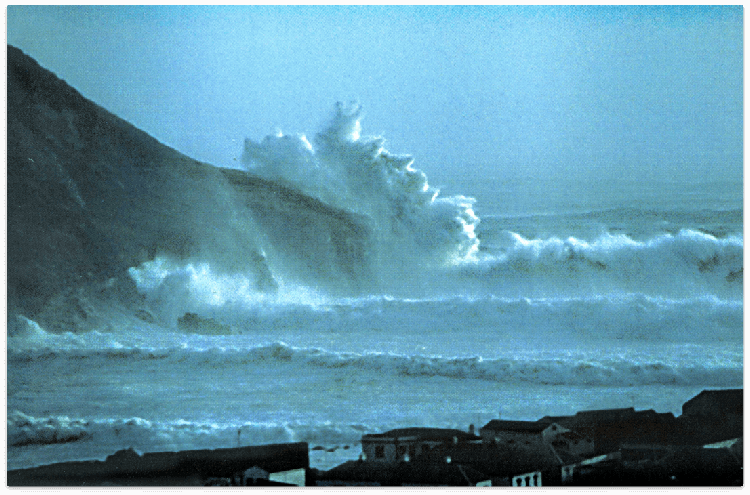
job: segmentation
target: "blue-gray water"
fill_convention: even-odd
[[[125,303],[88,294],[86,302],[104,323],[89,333],[55,333],[22,316],[12,316],[8,340],[8,469],[73,459],[101,458],[123,447],[151,451],[236,445],[238,428],[242,444],[301,441],[336,451],[311,451],[312,466],[326,468],[358,455],[361,434],[404,426],[466,427],[496,418],[531,419],[585,409],[632,406],[679,414],[682,403],[704,388],[743,386],[742,184],[724,182],[650,182],[636,178],[585,183],[573,178],[496,177],[467,174],[434,190],[417,163],[384,150],[382,140],[360,136],[357,107],[342,107],[330,127],[314,137],[276,135],[246,143],[241,163],[249,173],[272,179],[366,220],[372,231],[355,291],[331,270],[291,262],[290,251],[318,247],[279,242],[270,225],[255,225],[269,267],[280,289],[275,293],[257,292],[252,275],[217,269],[208,263],[161,256],[130,269],[149,317],[137,317]],[[207,322],[185,329],[176,320],[189,311]]]

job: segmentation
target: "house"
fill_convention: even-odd
[[[491,458],[491,468],[485,464],[474,466],[494,476],[493,483],[509,486],[554,486],[562,484],[582,465],[591,464],[595,450],[593,441],[588,437],[552,421],[520,421],[492,420],[480,429],[480,434]]]
[[[325,473],[318,480],[318,484],[356,485],[365,486],[374,484],[383,485],[468,486],[466,485],[539,486],[543,484],[559,484],[561,461],[545,438],[551,441],[557,438],[557,430],[563,434],[563,429],[556,425],[540,425],[530,422],[515,421],[490,424],[480,430],[481,436],[455,429],[419,428],[398,429],[379,434],[369,434],[362,437],[363,457],[356,463],[346,463]],[[497,432],[499,443],[495,437],[491,432]]]
[[[604,460],[605,456],[598,457],[574,454],[568,451],[564,442],[552,441],[550,444],[539,442],[529,445],[524,443],[486,444],[454,451],[450,459],[454,462],[470,466],[490,476],[493,486],[559,486],[566,483],[566,475],[571,476],[583,466],[588,466]]]
[[[682,415],[678,418],[683,438],[692,439],[692,443],[701,445],[710,443],[714,443],[743,436],[743,389],[729,389],[725,390],[705,390],[683,404]]]
[[[680,436],[677,421],[672,413],[657,413],[653,410],[637,411],[633,407],[627,408],[581,411],[572,416],[541,418],[538,422],[542,424],[558,424],[579,434],[593,442],[595,455],[601,455],[617,451],[623,443],[630,443],[669,444],[677,442]]]
[[[453,461],[468,449],[482,446],[482,439],[473,433],[473,426],[468,432],[456,429],[417,427],[410,427],[391,430],[383,433],[363,435],[361,442],[362,446],[362,455],[359,461],[351,461],[317,475],[316,484],[327,486],[491,486],[490,478],[470,464]]]
[[[551,443],[557,452],[564,452],[572,456],[584,458],[593,456],[595,452],[595,446],[592,439],[576,431],[564,431],[554,438]]]
[[[682,411],[682,416],[716,417],[743,416],[743,389],[726,389],[724,390],[704,390],[683,404]]]
[[[560,434],[571,431],[555,423],[544,423],[529,421],[512,421],[496,419],[492,420],[480,429],[480,435],[484,443],[491,445],[516,444],[520,445],[549,444],[558,438]]]
[[[384,433],[362,435],[362,459],[368,462],[373,462],[391,464],[418,459],[439,446],[460,446],[473,443],[481,443],[481,438],[472,433],[454,429],[413,427],[391,430]]]

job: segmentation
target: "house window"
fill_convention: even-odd
[[[378,458],[383,458],[385,457],[385,453],[384,446],[380,445],[376,445],[378,446],[375,446],[375,457]]]
[[[406,446],[402,445],[399,445],[397,448],[397,456],[400,457],[404,455],[405,454],[407,450]]]

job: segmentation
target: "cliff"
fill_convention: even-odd
[[[8,290],[9,318],[17,312],[55,329],[68,330],[87,319],[87,307],[74,295],[82,287],[98,287],[102,291],[117,289],[136,298],[127,270],[159,255],[210,263],[213,271],[248,274],[259,290],[274,290],[277,284],[266,253],[273,250],[283,265],[302,279],[324,275],[343,278],[354,288],[368,275],[360,267],[367,264],[368,227],[366,219],[332,207],[289,188],[236,170],[221,169],[192,159],[168,147],[89,100],[19,50],[8,45],[8,128],[7,132]],[[60,306],[66,306],[67,322],[60,315]]]

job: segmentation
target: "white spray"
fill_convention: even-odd
[[[383,137],[361,136],[361,106],[354,104],[348,106],[338,103],[334,117],[328,127],[310,142],[304,135],[289,136],[279,132],[259,142],[246,139],[242,161],[252,173],[290,185],[333,206],[364,215],[374,220],[378,242],[377,253],[388,267],[407,270],[416,263],[421,267],[458,264],[475,258],[480,244],[474,230],[479,221],[472,208],[475,200],[463,196],[439,197],[439,191],[429,186],[425,174],[412,166],[412,156],[391,154],[383,148]]]

